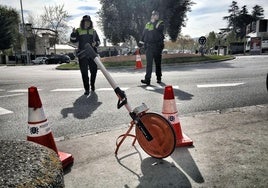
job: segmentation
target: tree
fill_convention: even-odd
[[[19,43],[20,44],[21,39],[21,35],[20,35],[18,30],[19,22],[19,15],[17,11],[15,9],[0,5],[0,23],[1,27],[0,34],[0,50],[3,50],[11,48],[12,46],[16,49],[18,45],[15,44]]]
[[[238,30],[236,30],[237,36],[240,38],[244,38],[246,35],[246,29],[247,25],[251,23],[253,20],[252,16],[248,14],[248,11],[246,6],[245,4],[242,8],[242,9],[239,13],[239,14],[236,19],[237,19],[237,26]]]
[[[1,14],[0,15],[0,23],[1,27],[0,34],[0,50],[10,49],[9,48],[11,47],[13,38],[11,31],[11,27],[12,23],[11,20],[7,17],[6,17]]]
[[[238,22],[237,18],[239,14],[239,8],[236,1],[232,1],[232,4],[228,7],[231,7],[227,10],[229,11],[227,12],[231,14],[228,16],[223,17],[224,20],[227,20],[228,24],[228,28],[231,30],[236,31],[237,29],[237,20]]]
[[[69,17],[68,11],[64,10],[64,5],[55,5],[57,6],[53,6],[45,7],[45,13],[42,15],[41,16],[44,22],[44,27],[52,30],[55,31],[55,36],[53,41],[53,45],[55,45],[59,39],[59,41],[63,41],[66,39],[63,37],[64,38],[59,38],[59,36],[66,36],[65,34],[68,27],[67,24],[67,20]],[[55,52],[56,54],[56,51]]]
[[[184,53],[186,49],[188,52],[189,50],[193,51],[194,40],[188,35],[182,36],[184,35],[179,35],[177,39],[176,43],[178,43],[178,48],[176,49],[178,49],[182,52]]]
[[[38,36],[41,33],[39,32],[43,32],[43,30],[36,29],[32,29],[29,34],[30,34],[28,41],[29,41],[30,45],[29,44],[29,49],[33,51],[35,56],[36,54],[36,43]],[[45,23],[44,22],[44,21],[41,16],[30,14],[28,14],[28,21],[31,25],[32,28],[44,28]]]
[[[181,30],[181,26],[185,26],[186,16],[187,11],[190,11],[190,8],[193,3],[191,0],[130,0],[100,0],[102,7],[98,14],[100,18],[99,26],[101,26],[105,36],[114,44],[121,42],[124,42],[132,37],[138,42],[140,38],[145,25],[150,19],[151,13],[153,10],[157,10],[160,12],[160,16],[163,20],[165,24],[166,30],[172,41],[176,41],[177,37]]]
[[[206,45],[208,49],[214,48],[214,47],[218,45],[219,42],[217,41],[219,40],[215,32],[213,31],[211,32],[210,32],[207,38],[207,40]]]
[[[228,16],[223,17],[224,20],[227,20],[228,24],[228,28],[225,29],[225,31],[231,31],[235,33],[236,34],[236,38],[241,40],[242,39],[246,36],[246,29],[247,25],[248,25],[254,21],[256,21],[262,18],[263,18],[263,12],[264,12],[263,8],[258,5],[255,5],[253,8],[252,14],[251,16],[248,12],[247,6],[245,4],[240,11],[236,1],[232,1],[232,3],[229,8],[227,12],[232,13]]]
[[[253,8],[252,13],[252,20],[255,21],[259,20],[264,18],[263,14],[264,16],[264,10],[261,6],[257,5],[256,4]]]
[[[190,51],[188,50],[193,51],[194,51],[193,47],[195,42],[189,35],[182,36],[184,35],[178,35],[177,40],[174,42],[170,41],[166,41],[165,43],[165,47],[172,50],[178,50],[183,53],[186,51],[184,50]]]
[[[166,24],[167,30],[168,35],[169,35],[171,40],[174,41],[176,41],[178,35],[181,31],[181,28],[186,26],[186,20],[187,18],[186,13],[191,10],[190,8],[193,3],[193,2],[184,0],[186,1],[180,0],[181,1],[175,0],[171,0],[167,1],[161,1],[164,2],[163,5],[159,6],[161,7],[161,11],[164,15],[164,17],[163,18]]]

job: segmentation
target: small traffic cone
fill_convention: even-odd
[[[175,99],[174,98],[174,94],[172,86],[166,86],[165,89],[164,94],[164,98],[162,112],[163,116],[172,124],[176,135],[176,147],[188,146],[192,146],[193,145],[193,141],[187,136],[183,133],[181,127],[178,115],[178,111],[176,107]]]
[[[73,158],[71,154],[66,153],[58,151],[55,143],[51,129],[49,125],[43,109],[42,107],[42,103],[39,96],[37,89],[38,88],[32,86],[32,87],[28,88],[28,131],[27,140],[30,141],[34,142],[47,147],[55,151],[58,155],[62,163],[63,167],[64,168],[73,163]]]
[[[143,66],[141,59],[140,51],[138,48],[135,53],[136,55],[136,69],[140,69],[144,67]]]

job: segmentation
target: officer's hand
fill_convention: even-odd
[[[139,41],[137,45],[138,45],[139,48],[143,47],[144,43],[145,42]]]
[[[155,18],[151,18],[151,23],[153,23],[157,20]]]
[[[94,47],[96,46],[96,42],[94,41],[92,44],[93,48]]]

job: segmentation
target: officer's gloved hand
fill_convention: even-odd
[[[137,44],[139,48],[143,47],[144,43],[143,41],[139,41],[139,43]]]
[[[75,26],[72,31],[74,34],[76,31]]]
[[[151,20],[151,23],[153,23],[157,20],[155,18],[151,18],[150,22]]]

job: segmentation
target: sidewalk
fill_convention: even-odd
[[[65,174],[64,179],[66,188],[109,187],[175,187],[268,187],[268,114],[268,105],[260,105],[226,110],[219,112],[208,112],[184,117],[180,117],[180,120],[183,132],[189,136],[194,142],[194,147],[188,147],[176,148],[173,154],[169,157],[162,160],[149,157],[139,146],[136,141],[135,147],[132,147],[132,137],[128,138],[121,146],[118,152],[118,156],[114,156],[116,138],[127,131],[127,127],[124,129],[79,137],[57,142],[58,150],[73,154],[74,160],[74,164]]]

